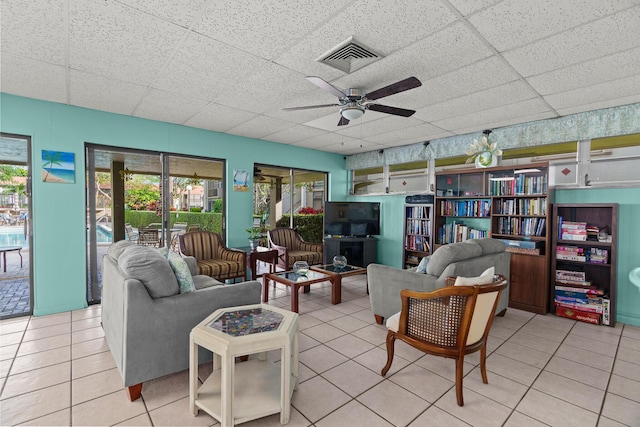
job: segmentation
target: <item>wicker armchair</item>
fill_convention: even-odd
[[[225,281],[226,279],[245,278],[246,274],[246,256],[244,252],[230,249],[225,246],[221,236],[219,234],[207,231],[193,231],[179,236],[180,246],[180,250],[183,255],[195,257],[199,274],[210,276],[219,281]]]
[[[314,265],[321,264],[323,260],[323,245],[320,243],[313,243],[305,242],[295,230],[288,228],[276,228],[268,231],[268,239],[271,247],[278,250],[278,267],[286,270],[290,270],[296,261],[305,261],[310,265]]]
[[[495,275],[493,283],[485,285],[452,286],[456,278],[448,278],[446,287],[429,292],[401,291],[402,311],[389,318],[386,323],[388,330],[386,342],[388,358],[381,374],[386,375],[393,361],[395,340],[399,339],[426,353],[456,360],[456,394],[458,406],[463,406],[463,373],[464,355],[480,351],[480,366],[483,383],[488,384],[486,369],[486,352],[487,338],[502,290],[507,287],[507,281],[503,276]]]

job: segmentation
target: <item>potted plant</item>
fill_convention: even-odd
[[[258,227],[254,227],[250,228],[245,229],[249,234],[248,238],[250,243],[250,246],[252,250],[257,248],[259,244],[260,241],[264,236],[262,228]]]

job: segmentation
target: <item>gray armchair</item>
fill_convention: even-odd
[[[131,243],[127,241],[121,241],[111,245],[103,260],[102,323],[106,339],[131,400],[135,400],[141,396],[143,382],[187,369],[189,365],[189,333],[194,327],[218,308],[261,303],[261,283],[254,281],[226,285],[208,276],[198,275],[195,259],[189,257],[185,258],[197,290],[190,292],[180,293],[176,277],[166,258],[156,249]],[[211,353],[203,351],[199,354],[201,363],[211,358]]]
[[[506,251],[506,245],[499,240],[487,238],[470,240],[466,242],[446,245],[439,248],[432,254],[425,273],[418,273],[413,269],[405,270],[377,264],[369,264],[367,277],[370,295],[371,306],[377,323],[382,324],[385,319],[400,311],[402,306],[400,291],[404,289],[422,292],[428,292],[445,286],[447,277],[463,276],[468,277],[478,276],[489,267],[495,267],[495,274],[499,274],[508,279],[510,275],[510,253]],[[502,293],[496,312],[500,315],[504,315],[508,306],[509,296],[509,286]]]

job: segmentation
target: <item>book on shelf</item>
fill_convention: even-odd
[[[604,291],[594,286],[587,287],[567,286],[563,284],[555,284],[555,291],[563,291],[570,292],[587,294],[592,295],[604,295]]]
[[[582,271],[578,271],[558,269],[556,272],[556,281],[565,281],[578,282],[576,283],[582,282],[586,282],[586,273]]]
[[[602,323],[605,325],[610,325],[611,320],[610,316],[611,316],[610,310],[612,309],[610,307],[611,303],[609,298],[603,298],[603,304]]]
[[[603,313],[604,309],[603,305],[597,304],[589,304],[575,303],[559,301],[554,301],[555,306],[558,307],[558,306],[586,312],[589,312],[601,314]]]

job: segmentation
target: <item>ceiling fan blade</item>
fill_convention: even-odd
[[[306,79],[317,86],[339,98],[343,98],[347,96],[344,92],[337,88],[332,85],[321,78],[316,76],[307,76]]]
[[[409,77],[409,78],[402,80],[390,85],[366,94],[366,98],[370,100],[375,100],[421,86],[423,84],[415,77]]]
[[[303,106],[297,107],[293,107],[283,108],[284,111],[291,111],[300,110],[311,109],[320,108],[333,107],[340,106],[340,104],[324,104],[322,105]]]
[[[342,115],[339,122],[338,121],[338,126],[342,126],[347,125],[350,121],[344,117]]]
[[[376,104],[367,104],[367,109],[384,113],[405,117],[411,117],[415,112],[415,110],[412,110],[389,106]]]

